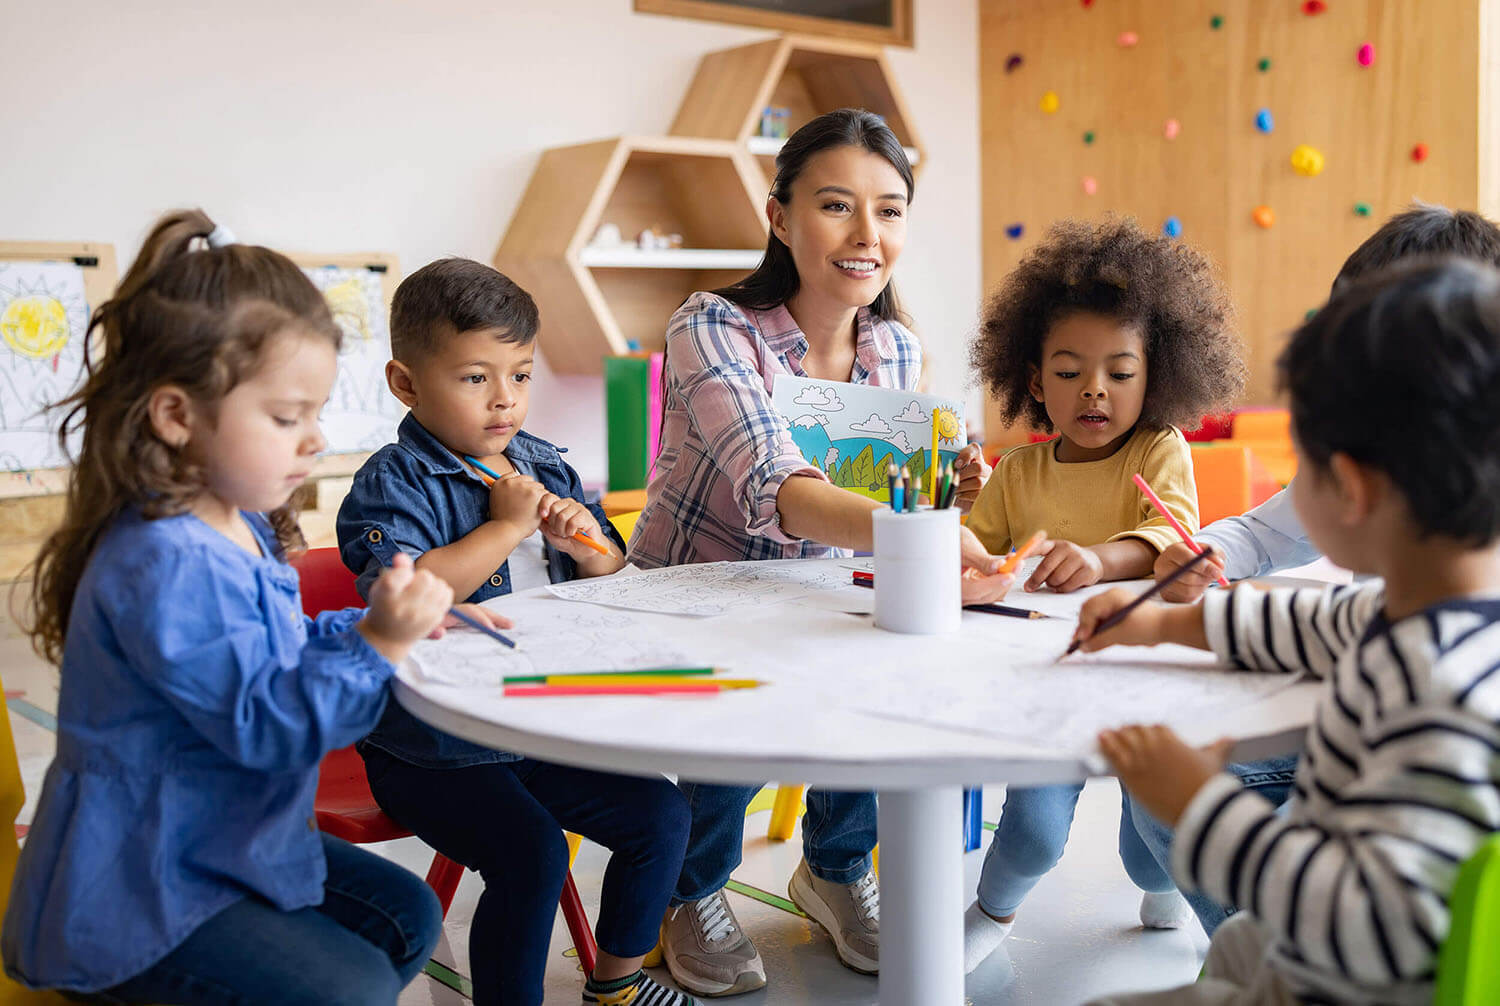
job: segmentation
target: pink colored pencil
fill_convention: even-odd
[[[1140,474],[1135,474],[1133,478],[1134,483],[1169,524],[1179,535],[1184,543],[1196,554],[1201,554],[1204,550],[1191,537],[1181,524],[1166,507],[1162,501]],[[1220,585],[1227,588],[1231,585],[1224,576],[1220,575],[1217,580]]]
[[[586,696],[619,695],[695,694],[715,694],[724,690],[719,685],[706,683],[680,684],[670,684],[612,685],[577,686],[567,685],[539,685],[505,686],[503,692],[505,697]]]

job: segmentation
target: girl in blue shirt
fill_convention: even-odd
[[[30,986],[60,988],[102,1002],[391,1004],[428,959],[442,925],[436,898],[421,881],[398,866],[317,832],[313,806],[320,758],[366,734],[382,713],[394,668],[414,641],[440,629],[452,590],[404,557],[371,588],[370,607],[304,617],[286,552],[303,545],[288,501],[325,445],[316,420],[333,382],[340,335],[320,294],[293,263],[269,249],[240,245],[199,211],[170,213],[152,232],[120,287],[94,318],[104,353],[90,355],[85,386],[68,401],[64,430],[83,430],[62,527],[45,543],[36,568],[29,625],[39,652],[61,664],[57,748],[19,864],[0,941],[7,973]]]

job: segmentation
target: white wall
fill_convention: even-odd
[[[407,272],[442,254],[490,260],[542,148],[618,134],[665,132],[702,53],[758,40],[767,32],[632,13],[630,0],[259,0],[254,5],[179,1],[52,0],[0,6],[0,30],[13,57],[0,62],[0,112],[0,240],[105,240],[115,244],[123,273],[156,213],[181,205],[199,205],[246,240],[299,251],[394,251]],[[977,311],[980,276],[976,0],[917,0],[917,49],[894,49],[891,57],[931,159],[913,207],[906,253],[897,269],[903,295],[934,356],[933,390],[957,394],[965,384],[964,345]],[[598,379],[553,377],[540,368],[529,429],[566,445],[586,482],[604,478],[602,396]]]

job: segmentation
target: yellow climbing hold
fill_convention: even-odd
[[[1290,158],[1291,165],[1298,174],[1308,177],[1315,177],[1325,169],[1325,158],[1322,152],[1316,148],[1305,144],[1297,146],[1293,151]]]
[[[1056,92],[1049,90],[1042,95],[1039,104],[1039,108],[1043,113],[1050,114],[1057,112],[1060,106],[1060,100]]]

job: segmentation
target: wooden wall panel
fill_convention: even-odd
[[[1497,0],[1334,0],[1320,16],[1305,16],[1298,0],[1116,0],[1091,6],[1056,0],[980,0],[982,174],[985,288],[991,291],[1052,222],[1070,216],[1130,215],[1155,232],[1169,215],[1182,219],[1183,235],[1220,265],[1232,292],[1251,361],[1250,404],[1274,401],[1274,361],[1288,331],[1323,300],[1342,260],[1387,217],[1417,199],[1497,213],[1496,199],[1495,152],[1481,150],[1481,94],[1495,95],[1500,58],[1482,55],[1481,36],[1494,37]],[[1302,142],[1319,148],[1327,158],[1324,173],[1312,179],[1293,172],[1289,154]],[[1277,221],[1268,231],[1253,223],[1252,210],[1271,206]],[[1060,108],[1051,116],[1039,110],[1039,99],[1049,89],[1059,94]],[[1274,132],[1257,132],[1254,116],[1262,106],[1274,114]],[[1367,40],[1377,48],[1375,65],[1361,68],[1355,54]],[[992,440],[1008,439],[990,408],[987,425]],[[1431,154],[1419,165],[1409,153],[1421,141]],[[1181,124],[1176,140],[1163,136],[1168,118]],[[1133,48],[1117,44],[1127,30],[1140,38]],[[1097,195],[1085,194],[1083,176],[1097,179]],[[1008,225],[1026,228],[1020,241],[1006,237]],[[1014,53],[1024,62],[1007,73],[1007,58]],[[1368,218],[1354,213],[1356,202],[1372,208]]]

